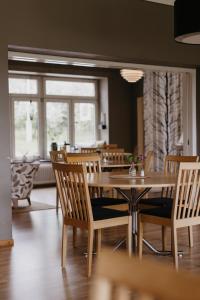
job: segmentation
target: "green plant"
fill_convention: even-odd
[[[128,156],[127,159],[130,164],[137,164],[145,162],[144,161],[144,156],[142,155],[136,155],[132,154]]]

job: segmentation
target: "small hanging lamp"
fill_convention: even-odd
[[[143,77],[144,73],[142,70],[125,69],[121,69],[120,72],[121,75],[126,81],[131,82],[136,82]]]

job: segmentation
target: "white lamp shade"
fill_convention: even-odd
[[[121,76],[127,81],[130,82],[136,82],[143,77],[144,73],[142,70],[125,69],[123,69],[121,70],[120,71]]]

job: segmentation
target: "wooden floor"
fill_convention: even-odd
[[[0,250],[0,300],[70,300],[79,300],[88,299],[88,292],[91,281],[86,278],[86,260],[83,254],[86,248],[87,236],[85,232],[78,232],[78,244],[76,249],[72,249],[72,235],[69,231],[68,265],[66,270],[62,270],[60,266],[60,252],[61,230],[61,214],[57,215],[55,209],[50,210],[16,214],[13,217],[13,234],[15,245],[12,249],[6,248]],[[184,256],[180,260],[180,269],[186,269],[200,274],[200,240],[199,227],[195,227],[194,249],[188,247],[187,230],[180,230],[179,239],[179,249],[184,250]],[[113,246],[117,239],[124,236],[124,229],[105,230],[103,238],[103,244]],[[145,237],[149,239],[153,244],[160,248],[161,244],[160,239],[160,227],[150,226],[145,228]],[[145,255],[156,260],[172,265],[172,257],[160,257],[152,255],[147,249],[144,249]]]

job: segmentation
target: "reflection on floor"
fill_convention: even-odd
[[[72,246],[72,233],[71,228],[68,233],[69,240],[67,258],[67,270],[62,270],[60,266],[61,233],[62,219],[61,212],[58,213],[54,210],[37,211],[21,214],[15,214],[13,217],[13,234],[15,245],[12,249],[6,248],[0,249],[0,300],[84,300],[88,299],[88,289],[91,283],[86,276],[86,260],[82,253],[86,250],[87,241],[87,233],[82,231],[78,231],[78,242],[76,250]],[[188,248],[188,241],[187,230],[180,230],[179,235],[179,248],[184,251],[184,255],[180,262],[180,269],[185,269],[200,273],[200,243],[199,226],[194,231],[194,249]],[[125,233],[123,229],[106,229],[103,235],[103,244],[113,246],[117,240],[124,236]],[[145,226],[145,237],[151,241],[156,247],[161,248],[161,231],[159,226]],[[53,201],[52,193],[55,195],[55,189],[50,188],[46,190],[35,190],[32,197],[45,201],[49,199]],[[163,262],[172,265],[172,257],[157,257],[144,248],[146,256]],[[168,248],[170,248],[170,236],[168,236]]]
[[[47,204],[52,205],[56,205],[56,187],[37,187],[33,189],[31,193],[31,201],[33,201]]]

